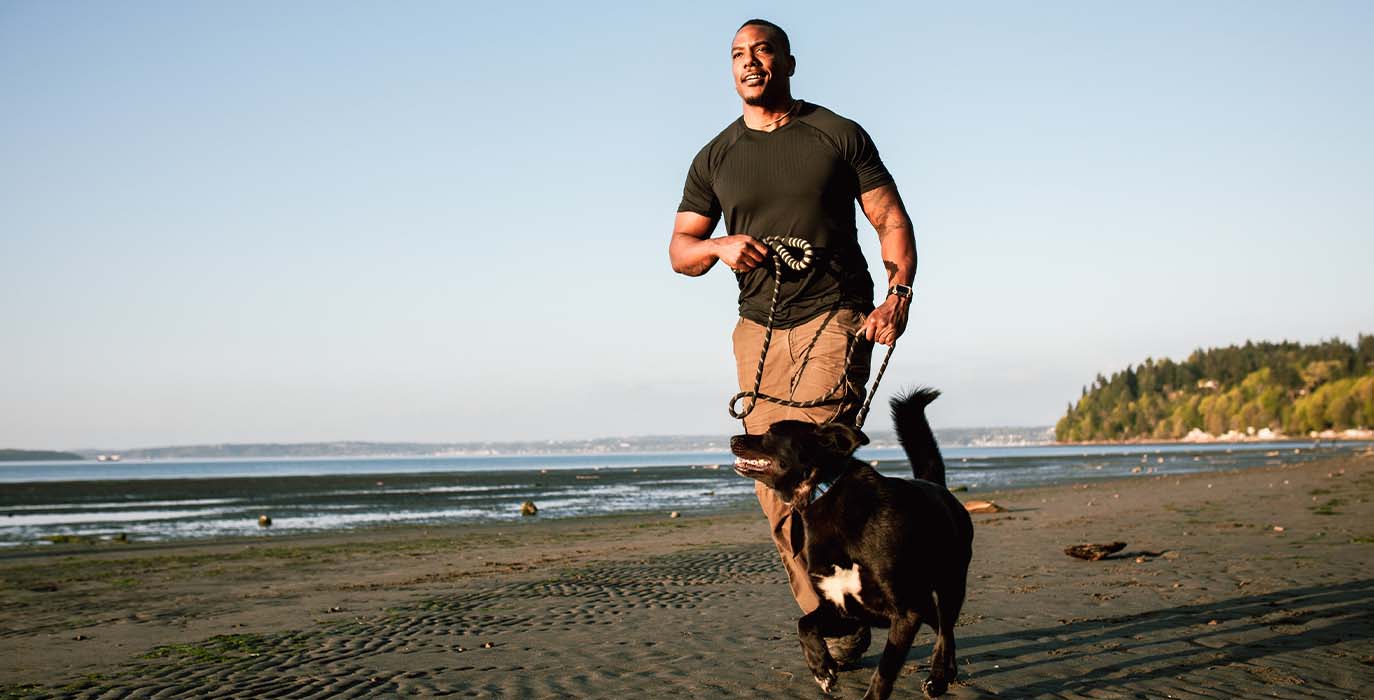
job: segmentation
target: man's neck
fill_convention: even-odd
[[[746,126],[751,129],[768,132],[779,128],[789,122],[794,115],[794,109],[798,103],[789,94],[765,104],[755,105],[743,104],[743,118]]]

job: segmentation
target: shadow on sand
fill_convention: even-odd
[[[997,685],[995,677],[1035,668],[1037,676],[1052,676],[996,690],[1003,697],[1029,697],[1087,687],[1099,690],[1180,676],[1214,667],[1254,661],[1287,652],[1297,652],[1374,639],[1374,579],[1329,585],[1309,586],[1206,603],[1187,605],[1134,614],[1067,622],[1058,626],[958,639],[960,656],[980,660],[975,679]],[[1106,652],[1130,652],[1133,646],[1141,651],[1120,656]]]

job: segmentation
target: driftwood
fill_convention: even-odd
[[[970,513],[976,514],[1005,512],[1007,509],[991,501],[977,500],[970,500],[963,504],[966,510]]]
[[[1115,542],[1108,544],[1083,544],[1071,546],[1065,549],[1065,553],[1070,556],[1091,561],[1097,561],[1125,548],[1126,542]]]

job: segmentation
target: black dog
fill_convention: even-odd
[[[926,388],[892,401],[894,428],[911,464],[916,481],[885,477],[851,455],[869,439],[860,432],[845,425],[784,421],[774,424],[766,434],[733,436],[731,443],[736,472],[773,488],[799,513],[804,524],[806,561],[823,603],[798,621],[799,634],[806,660],[822,690],[830,693],[836,680],[837,665],[822,639],[852,628],[854,618],[876,627],[890,627],[887,643],[865,699],[887,699],[922,621],[937,631],[929,676],[922,687],[928,697],[942,695],[956,675],[954,627],[963,603],[973,535],[971,519],[958,500],[945,487],[944,464],[923,409],[940,394]]]

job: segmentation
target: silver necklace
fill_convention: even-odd
[[[758,127],[751,127],[757,130],[763,130],[781,121],[791,115],[792,112],[802,100],[794,100],[787,111],[777,118]]]

